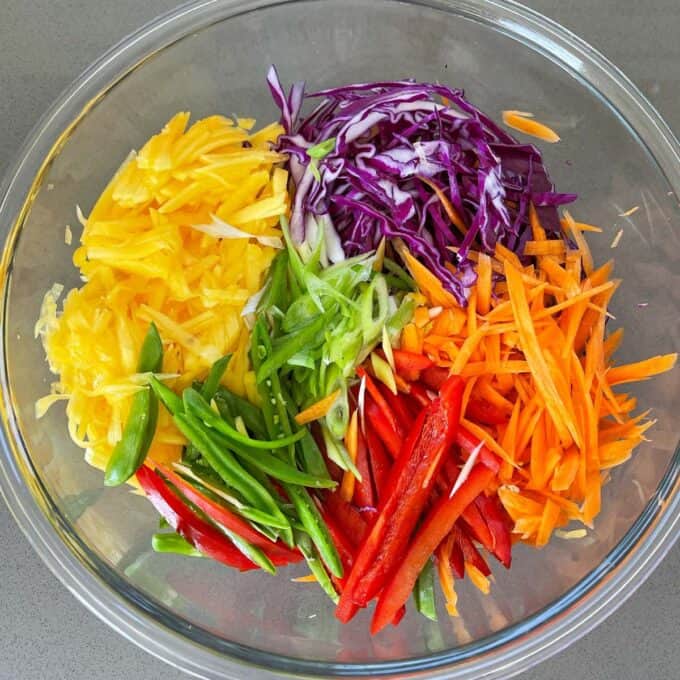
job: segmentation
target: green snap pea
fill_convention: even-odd
[[[152,536],[152,547],[155,552],[162,553],[173,553],[193,557],[203,557],[203,554],[177,533],[172,532],[170,533],[157,533]]]
[[[291,501],[304,528],[312,540],[325,564],[333,575],[339,578],[343,577],[343,569],[341,561],[327,527],[315,503],[305,488],[286,484],[284,488]]]
[[[307,431],[305,437],[297,444],[302,468],[310,475],[320,480],[331,480],[330,475],[322,454],[311,433]]]
[[[273,575],[276,574],[276,569],[272,562],[262,550],[242,538],[232,531],[222,527],[222,529],[239,551],[243,553],[246,557],[259,566],[265,571]]]
[[[218,414],[213,411],[209,404],[203,399],[199,393],[192,388],[186,388],[183,394],[183,399],[186,411],[216,430],[232,441],[253,448],[266,450],[284,448],[304,437],[304,431],[274,440],[258,440],[242,434],[228,423]]]
[[[237,416],[241,416],[247,429],[259,438],[264,439],[268,436],[265,424],[261,410],[245,399],[224,388],[219,388],[215,396],[215,401],[222,417],[233,425],[233,419]]]
[[[242,506],[234,511],[250,521],[265,527],[269,527],[283,531],[290,530],[291,526],[289,519],[282,520],[270,514],[250,506]],[[267,536],[271,532],[266,532]]]
[[[413,593],[416,609],[425,617],[433,621],[437,621],[437,615],[435,603],[434,585],[433,564],[430,558],[423,568],[417,580]]]
[[[232,442],[226,437],[222,438],[221,433],[215,432],[212,436],[224,446],[230,450],[239,458],[277,480],[295,485],[319,488],[333,488],[338,484],[330,478],[323,479],[299,470],[295,467],[286,463],[276,456],[262,450],[254,449]]]
[[[302,554],[310,570],[323,590],[336,605],[339,600],[339,596],[333,585],[332,581],[321,560],[312,542],[308,536],[300,532],[296,534],[296,543]]]
[[[305,488],[284,483],[284,488],[293,505],[302,525],[316,547],[320,556],[332,574],[340,578],[343,573],[342,563],[327,527],[313,500]],[[278,373],[274,372],[264,381],[257,385],[263,400],[263,414],[271,438],[280,434],[288,435],[293,431],[283,396]],[[253,330],[251,356],[251,360],[256,371],[271,351],[271,342],[263,322],[259,320]],[[291,451],[291,463],[294,463],[294,451]]]
[[[163,352],[162,341],[155,325],[152,321],[150,325],[142,345],[138,362],[138,373],[152,372],[156,373],[160,371],[162,367]]]
[[[157,397],[166,408],[173,415],[184,413],[184,405],[181,397],[161,382],[155,377],[155,376],[151,376],[150,385]]]
[[[155,432],[158,416],[158,401],[155,394],[148,385],[137,392],[134,396],[121,439],[116,445],[107,463],[105,474],[105,486],[117,486],[124,483],[133,476],[142,464],[151,445]],[[162,366],[162,343],[155,325],[152,322],[143,342],[138,363],[138,371],[142,373],[159,371]]]
[[[225,372],[232,355],[228,354],[218,360],[213,364],[207,377],[200,391],[201,396],[209,403],[215,395],[220,385],[220,383]]]
[[[234,489],[250,504],[280,519],[283,524],[288,522],[269,492],[236,461],[231,453],[214,440],[199,420],[189,415],[179,414],[174,417],[174,422],[182,433],[201,453],[206,461],[228,486]]]
[[[129,414],[120,440],[116,445],[107,463],[105,474],[105,486],[117,486],[124,483],[131,478],[142,463],[148,450],[149,439],[148,435],[149,425],[151,418],[151,408],[152,392],[147,386],[135,394]]]

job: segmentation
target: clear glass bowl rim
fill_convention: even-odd
[[[657,492],[625,536],[595,570],[545,609],[492,636],[455,649],[402,661],[368,664],[332,664],[284,657],[222,640],[173,619],[124,582],[73,535],[35,473],[17,424],[8,381],[5,320],[13,255],[22,225],[46,168],[82,117],[105,95],[108,89],[151,55],[191,33],[236,15],[271,6],[297,3],[303,0],[201,0],[183,5],[155,19],[114,46],[86,70],[52,105],[29,135],[0,186],[0,224],[11,224],[0,262],[2,292],[0,365],[2,434],[0,464],[0,492],[28,541],[60,581],[91,611],[126,638],[162,660],[199,677],[216,678],[278,677],[282,675],[373,677],[377,675],[440,678],[508,678],[553,655],[587,633],[617,609],[645,580],[674,544],[680,525],[680,446],[676,451]],[[395,0],[459,14],[498,30],[564,67],[614,109],[648,149],[675,192],[680,196],[680,144],[659,114],[635,85],[615,66],[591,46],[555,22],[511,0]]]

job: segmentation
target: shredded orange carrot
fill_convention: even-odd
[[[316,575],[310,573],[309,574],[291,579],[292,582],[299,583],[317,583]]]
[[[547,240],[541,241],[535,240],[531,240],[526,242],[524,249],[524,256],[553,256],[563,258],[565,258],[567,251],[565,243],[559,240]]]
[[[433,306],[441,306],[445,308],[456,307],[456,301],[453,295],[445,290],[439,278],[432,273],[411,254],[403,243],[395,240],[395,247],[406,264],[412,277],[413,277],[422,293],[427,297]]]
[[[555,143],[561,140],[556,132],[546,125],[532,119],[533,114],[512,110],[506,110],[502,112],[502,117],[504,124],[511,128],[549,143]]]
[[[580,439],[579,434],[573,422],[566,417],[565,408],[555,386],[536,336],[535,328],[532,323],[524,289],[524,285],[518,272],[512,265],[506,264],[505,272],[510,292],[510,298],[524,351],[538,390],[541,393],[547,409],[551,415],[563,444],[568,447],[572,440],[578,443]]]
[[[316,420],[326,415],[342,392],[338,389],[326,397],[323,398],[302,411],[295,416],[295,420],[300,426]]]
[[[594,266],[593,263],[593,259],[587,242],[584,237],[581,229],[579,228],[569,212],[564,210],[563,215],[564,217],[563,224],[566,224],[568,231],[573,237],[582,256],[582,262],[583,268],[587,275],[592,274]]]
[[[464,308],[442,292],[441,286],[426,268],[413,265],[405,253],[404,259],[426,299],[416,317],[402,332],[401,348],[426,353],[434,363],[466,378],[461,424],[502,460],[494,489],[514,523],[514,534],[538,548],[569,521],[579,521],[590,528],[600,509],[602,487],[609,469],[626,461],[654,423],[647,413],[632,415],[638,403],[631,394],[617,394],[613,389],[616,385],[648,378],[674,368],[676,354],[664,355],[629,364],[614,366],[611,359],[622,339],[622,329],[605,336],[605,323],[612,316],[608,308],[620,281],[612,278],[613,262],[595,267],[583,233],[600,229],[576,221],[566,212],[561,223],[579,248],[573,251],[562,241],[549,239],[536,210],[531,204],[529,215],[532,239],[526,243],[524,254],[533,262],[525,266],[509,248],[497,244],[493,257],[473,250],[468,257],[476,264],[478,279]],[[496,425],[475,421],[469,403],[481,399],[503,415]],[[448,559],[437,561],[443,589],[453,585]],[[465,573],[482,589],[488,588],[488,581],[467,564]],[[408,392],[409,384],[396,384],[400,391]]]
[[[490,580],[474,565],[470,563],[465,563],[465,574],[469,577],[471,582],[484,594],[489,594],[490,590]]]
[[[477,311],[483,315],[489,312],[491,302],[492,284],[492,270],[491,259],[487,254],[480,252],[478,261],[477,272],[478,277],[477,282]]]
[[[452,223],[464,234],[466,234],[468,230],[462,219],[440,187],[431,180],[423,176],[419,176],[419,179],[433,190],[444,208],[444,209]]]
[[[675,366],[677,359],[677,354],[674,353],[650,358],[639,362],[623,365],[611,368],[606,374],[607,382],[611,385],[615,385],[630,382],[644,380],[652,376],[668,371]]]
[[[348,427],[345,436],[345,446],[352,462],[356,462],[358,451],[358,410],[354,410],[350,419]],[[356,477],[350,470],[346,470],[343,475],[339,491],[341,498],[349,503],[352,499],[354,493]]]
[[[449,535],[437,550],[437,568],[441,587],[445,598],[447,611],[451,617],[458,617],[457,602],[458,599],[455,590],[455,584],[450,561],[450,557],[452,548],[453,536]]]

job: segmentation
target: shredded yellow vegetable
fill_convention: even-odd
[[[288,210],[287,173],[280,165],[283,157],[271,149],[282,129],[277,123],[252,133],[253,120],[233,120],[220,116],[207,117],[188,127],[189,113],[179,113],[138,152],[130,154],[83,221],[81,244],[72,258],[86,283],[68,293],[60,316],[57,311],[58,288],[47,294],[36,332],[42,336],[51,370],[60,376],[47,399],[36,406],[42,412],[57,399],[69,399],[66,407],[72,439],[87,449],[86,460],[103,469],[115,444],[119,441],[134,392],[140,385],[133,381],[141,345],[151,320],[156,323],[164,344],[163,370],[171,387],[181,388],[205,376],[211,363],[224,354],[234,353],[223,381],[233,391],[257,400],[254,376],[247,358],[248,333],[240,312],[247,300],[261,288],[279,236],[278,219]],[[150,454],[158,463],[179,459],[183,440],[163,408]]]

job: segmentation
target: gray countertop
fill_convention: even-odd
[[[77,602],[57,581],[26,542],[4,505],[0,502],[0,680],[51,680],[87,678],[91,680],[171,680],[185,677],[124,640]],[[99,54],[141,24],[178,4],[173,0],[117,0],[113,2],[91,0],[0,0],[0,118],[4,123],[0,139],[0,175],[48,104]],[[522,676],[523,680],[638,680],[644,678],[663,680],[680,677],[680,546],[676,547],[646,583],[605,623],[576,644]],[[534,0],[526,3],[578,33],[622,68],[654,103],[676,132],[680,134],[680,3],[676,0]]]

